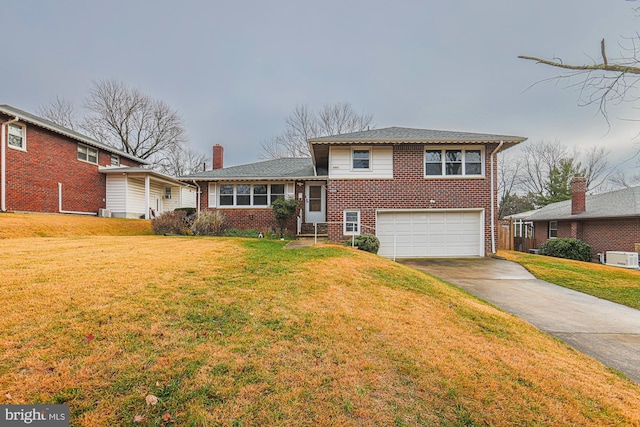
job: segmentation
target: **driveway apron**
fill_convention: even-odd
[[[492,258],[399,260],[403,264],[428,273],[460,288],[517,316],[556,337],[578,350],[625,374],[629,378],[640,385],[640,311],[602,299],[538,280],[520,265],[509,261]]]

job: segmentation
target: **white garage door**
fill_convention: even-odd
[[[439,257],[457,257],[480,256],[484,255],[483,241],[482,212],[474,211],[395,211],[391,212],[378,212],[377,219],[376,233],[380,241],[379,255],[391,258]]]

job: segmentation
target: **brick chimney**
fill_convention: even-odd
[[[220,144],[216,144],[213,148],[212,170],[213,169],[222,169],[223,167],[224,148]]]
[[[571,181],[572,200],[571,213],[573,215],[580,214],[586,210],[585,194],[586,196],[586,178],[575,176]]]

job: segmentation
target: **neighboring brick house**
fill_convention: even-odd
[[[636,251],[636,244],[640,244],[640,187],[635,187],[594,195],[586,195],[586,179],[581,177],[572,179],[572,199],[551,204],[525,215],[517,215],[518,219],[533,222],[535,243],[537,248],[546,241],[553,238],[577,238],[590,245],[595,259],[598,253],[603,253],[607,251],[619,251],[632,252]]]
[[[92,214],[105,213],[114,201],[125,200],[119,205],[130,208],[112,212],[115,216],[148,217],[155,207],[155,193],[160,193],[163,198],[167,188],[183,189],[190,187],[177,180],[141,167],[148,164],[145,160],[116,149],[72,130],[8,105],[0,105],[0,115],[2,142],[2,150],[0,156],[0,210],[58,213]],[[193,194],[191,205],[195,207],[195,189],[190,189]],[[127,189],[122,191],[112,191],[119,188]],[[129,182],[119,185],[124,179]]]
[[[222,146],[214,147],[214,170],[181,178],[197,185],[200,189],[199,210],[223,210],[229,226],[264,229],[275,225],[268,201],[279,196],[297,198],[302,205],[295,231],[303,233],[313,230],[313,224],[324,225],[329,239],[334,241],[345,240],[351,235],[365,233],[377,234],[381,242],[380,255],[390,257],[480,256],[495,252],[495,214],[497,210],[497,152],[524,141],[522,137],[393,127],[311,139],[309,143],[312,155],[311,159],[279,159],[223,169]]]

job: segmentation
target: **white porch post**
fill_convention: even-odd
[[[145,219],[150,219],[150,177],[147,173],[147,175],[145,175]]]

